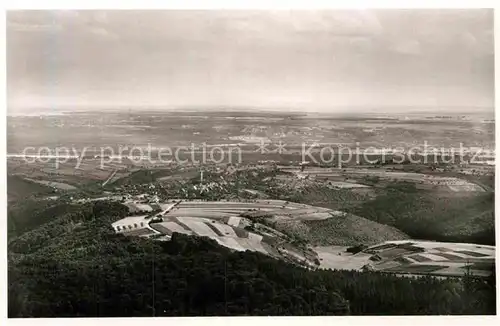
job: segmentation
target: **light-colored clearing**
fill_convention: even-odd
[[[353,255],[344,251],[349,247],[343,246],[326,246],[322,247],[317,247],[313,248],[316,252],[320,260],[320,267],[326,269],[335,269],[356,270],[360,269],[365,265],[371,261],[369,259],[371,255],[362,253],[360,253]]]
[[[256,243],[260,243],[262,241],[263,237],[261,235],[251,232],[249,232],[248,235],[248,239],[253,242]]]
[[[226,237],[231,237],[235,238],[238,237],[234,230],[231,226],[225,224],[217,223],[212,223],[210,224],[214,227]]]
[[[262,253],[266,254],[267,252],[264,248],[260,242],[256,242],[249,239],[241,238],[236,238],[237,242],[243,247],[248,248],[248,250],[261,252]]]
[[[231,216],[228,221],[227,224],[235,227],[238,227],[240,223],[241,219],[241,217],[235,216]]]
[[[218,237],[216,233],[205,224],[204,222],[191,220],[189,219],[179,218],[180,221],[185,224],[196,234],[200,236],[205,236],[209,237],[214,238]]]
[[[431,260],[431,262],[425,262],[428,264],[432,262],[438,261],[449,260],[446,258],[441,256],[435,255],[429,252],[424,252],[422,253],[418,253],[419,256],[422,256]],[[450,254],[456,255],[455,254],[455,253],[450,252]],[[455,256],[460,256],[458,255],[457,255]]]
[[[226,247],[231,248],[238,251],[244,251],[248,249],[250,250],[250,248],[245,248],[239,244],[237,240],[235,238],[225,237],[216,237],[212,239],[214,239],[220,244]]]
[[[136,203],[135,206],[136,206],[138,210],[147,211],[148,211],[148,212],[153,210],[151,206],[146,204],[142,204]]]

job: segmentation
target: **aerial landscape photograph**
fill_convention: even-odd
[[[495,184],[495,94],[493,9],[221,10],[12,10],[6,12],[7,104],[6,133],[7,312],[9,318],[60,317],[343,316],[444,315],[496,315]]]

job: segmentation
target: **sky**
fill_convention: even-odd
[[[291,108],[308,111],[330,112],[363,108],[388,108],[421,107],[443,109],[457,107],[494,107],[494,66],[493,11],[480,9],[412,10],[388,10],[254,11],[8,11],[7,16],[7,90],[8,112],[28,111],[40,108],[75,107],[158,106],[168,108],[192,106],[201,107],[228,107]]]

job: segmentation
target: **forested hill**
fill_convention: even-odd
[[[405,278],[372,272],[338,271],[309,271],[258,253],[244,252],[232,252],[208,239],[174,234],[172,241],[163,242],[114,234],[109,224],[125,212],[121,205],[101,202],[58,216],[46,223],[17,236],[9,241],[9,308],[9,317],[132,316],[266,315],[320,315],[467,314],[491,314],[495,312],[495,294],[494,279],[488,282],[471,280],[439,280],[431,277],[417,278]]]

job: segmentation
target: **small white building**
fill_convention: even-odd
[[[113,229],[118,233],[128,232],[130,231],[139,229],[148,228],[147,220],[145,218],[149,215],[141,215],[139,216],[132,216],[126,217],[120,220],[113,223],[112,224]]]

